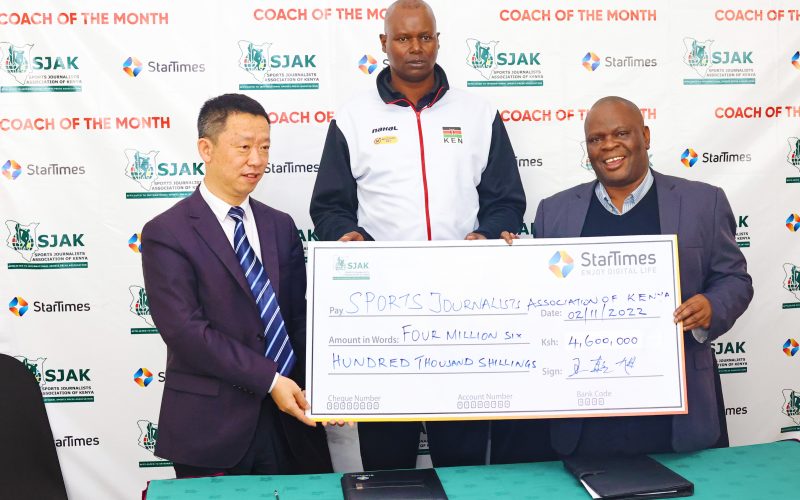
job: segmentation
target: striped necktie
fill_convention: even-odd
[[[275,292],[266,271],[251,245],[246,235],[243,222],[244,210],[238,206],[233,206],[227,214],[235,221],[234,238],[234,249],[259,310],[261,319],[265,328],[263,333],[267,343],[265,356],[275,361],[280,374],[286,376],[291,372],[296,360],[280,310]]]

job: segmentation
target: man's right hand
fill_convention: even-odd
[[[512,245],[514,239],[519,239],[519,235],[514,233],[511,233],[507,231],[502,231],[501,233],[501,237],[508,245]]]
[[[360,232],[356,231],[352,231],[347,233],[340,237],[338,241],[343,241],[341,242],[350,241],[365,241],[364,236]]]
[[[316,427],[316,423],[305,415],[304,410],[311,408],[302,391],[299,387],[292,379],[279,375],[270,395],[279,409],[284,412],[295,417],[301,422],[312,427]]]

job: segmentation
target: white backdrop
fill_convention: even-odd
[[[261,101],[274,117],[270,169],[254,196],[293,215],[304,240],[315,239],[307,209],[328,123],[337,106],[356,91],[374,92],[374,77],[385,63],[379,43],[384,5],[366,1],[88,2],[4,1],[0,1],[0,207],[4,243],[0,252],[0,299],[9,301],[9,312],[0,314],[0,350],[24,360],[38,373],[71,498],[136,498],[148,479],[172,477],[173,470],[153,454],[166,351],[140,298],[142,277],[137,236],[145,222],[191,191],[202,177],[203,167],[195,148],[197,111],[204,100],[220,93],[243,91]],[[441,34],[439,60],[454,87],[467,87],[491,100],[503,115],[516,152],[529,206],[522,232],[529,233],[538,199],[594,177],[585,162],[582,126],[584,111],[599,97],[610,94],[625,96],[640,105],[652,132],[652,163],[658,171],[723,186],[739,223],[738,236],[757,290],[749,310],[715,346],[720,361],[732,444],[740,445],[800,436],[800,355],[796,355],[800,306],[800,157],[794,157],[800,132],[800,19],[797,2],[715,1],[445,1],[432,1]],[[270,64],[259,68],[257,50]],[[477,43],[484,57],[474,58]]]

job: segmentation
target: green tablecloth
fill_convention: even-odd
[[[797,496],[795,483],[800,467],[800,444],[796,441],[780,442],[683,454],[657,455],[653,457],[695,484],[695,499],[723,499],[792,498]],[[448,497],[453,500],[483,500],[496,498],[519,499],[587,500],[589,496],[580,484],[564,470],[560,462],[441,468],[437,470]],[[278,490],[281,500],[341,500],[340,473],[302,476],[237,476],[176,480],[159,480],[150,483],[147,500],[187,500],[214,499],[252,500],[275,499],[273,491]]]

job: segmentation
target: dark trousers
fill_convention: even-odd
[[[291,458],[282,425],[278,416],[276,406],[270,398],[266,398],[262,404],[257,427],[253,439],[242,460],[231,468],[225,469],[199,467],[183,464],[173,463],[177,478],[214,476],[219,475],[268,475],[293,473],[291,465]],[[197,438],[202,440],[202,435]]]
[[[360,422],[358,428],[361,454],[364,470],[406,469],[415,467],[420,433],[422,427],[420,422]],[[437,467],[485,464],[485,460],[490,421],[455,421],[453,422],[426,422],[431,461]]]
[[[724,401],[720,375],[718,372],[718,365],[715,355],[713,368],[714,370],[714,377],[715,389],[718,405],[717,411],[718,411],[720,427],[720,437],[712,447],[713,448],[722,448],[729,447],[729,440],[726,416],[726,409]]]
[[[576,448],[571,456],[629,456],[656,453],[665,453],[672,452],[672,416],[615,417],[587,418],[583,420],[581,435]]]
[[[515,419],[509,420],[493,421],[492,426],[491,453],[491,464],[501,464],[550,461],[559,459],[552,447],[550,435],[550,420],[544,419]]]
[[[551,447],[548,422],[544,420],[524,421],[458,421],[426,423],[431,461],[435,467],[478,465],[485,464],[488,443],[491,434],[491,446],[490,463],[509,463],[554,460],[556,456]],[[397,422],[377,423],[361,422],[359,426],[359,439],[364,470],[382,470],[415,467],[421,426],[419,422]],[[520,434],[517,425],[526,421],[525,432]]]

